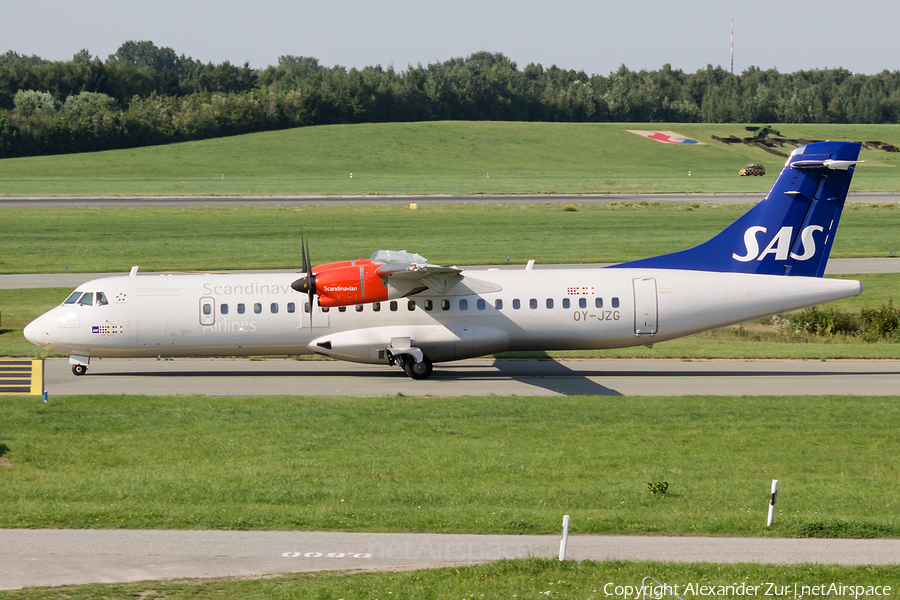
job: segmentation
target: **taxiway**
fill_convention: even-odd
[[[447,397],[497,395],[542,396],[575,395],[632,396],[673,396],[696,395],[733,396],[853,395],[896,396],[900,387],[900,360],[707,360],[655,359],[585,359],[558,360],[482,358],[438,364],[428,380],[412,380],[397,367],[358,364],[326,360],[265,359],[92,359],[87,375],[74,377],[67,359],[46,359],[44,383],[48,396],[108,394],[129,395],[294,396],[301,390],[304,395],[323,396],[378,397],[399,395]]]
[[[87,530],[0,530],[4,556],[0,564],[0,590],[37,586],[130,582],[162,579],[212,577],[257,577],[280,573],[331,570],[396,570],[461,565],[532,556],[547,558],[558,557],[560,537],[527,535],[401,534],[327,532]],[[568,537],[567,560],[641,560],[721,563],[887,565],[900,564],[900,540],[737,538],[578,535]]]

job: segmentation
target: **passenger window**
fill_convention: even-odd
[[[108,301],[104,293],[103,292],[99,292],[97,293],[96,304],[97,306],[101,306],[108,305]]]
[[[486,303],[484,299],[478,299],[476,303],[478,311],[479,310],[485,310],[486,306]]]
[[[619,308],[619,298],[615,297],[613,297],[612,300],[612,308]]]
[[[537,309],[538,305],[538,301],[535,299],[530,299],[529,304],[530,308],[533,309]]]
[[[305,302],[304,305],[304,312],[308,314],[308,312],[309,314],[311,309],[311,305],[309,302]]]
[[[372,304],[372,308],[374,312],[379,312],[380,310],[380,302],[376,302]]]
[[[581,297],[578,302],[579,304],[579,308],[583,309],[587,307],[587,299],[583,297]]]
[[[220,311],[222,315],[227,315],[229,310],[229,307],[227,303],[224,303],[220,305]]]
[[[431,311],[433,308],[433,301],[431,300],[425,300],[424,303],[424,309],[427,311]]]
[[[243,303],[239,303],[237,306],[237,310],[238,314],[244,314],[245,312],[245,306]]]
[[[389,306],[391,311],[395,313],[398,309],[398,302],[396,301],[391,301]]]
[[[355,305],[355,308],[356,312],[363,312],[364,306],[362,305]]]
[[[517,310],[520,309],[521,304],[519,299],[515,299],[512,301],[512,305],[513,309]]]
[[[346,312],[347,308],[346,306],[341,306],[338,308],[339,312]]]
[[[324,307],[320,305],[319,306],[322,313],[327,313],[330,311],[330,307]]]
[[[295,303],[291,302],[290,301],[287,305],[287,309],[288,313],[295,313],[296,307]]]
[[[502,310],[503,306],[503,303],[502,299],[499,299],[495,300],[495,309],[498,310]]]
[[[446,299],[445,299],[441,301],[441,309],[445,311],[450,309],[450,301]]]
[[[554,303],[553,299],[549,298],[546,301],[546,308],[549,309],[553,309],[554,305]]]
[[[407,308],[408,306],[408,311],[414,311],[416,307],[416,303],[413,301],[408,301]]]
[[[207,303],[205,303],[204,305],[203,303],[202,311],[204,315],[208,316],[212,314],[212,308],[211,304]]]
[[[71,294],[63,303],[64,304],[72,304],[76,303],[79,298],[81,297],[82,293],[81,291],[76,291]]]
[[[273,314],[277,314],[279,309],[279,305],[276,303],[271,303],[270,306],[270,312]]]
[[[603,302],[602,298],[598,297],[596,298],[595,299],[595,307],[598,308],[603,308]]]
[[[459,304],[459,309],[463,311],[467,310],[468,306],[468,303],[466,299],[460,299]]]
[[[78,303],[79,305],[90,306],[93,304],[93,293],[85,293],[81,298]]]
[[[261,303],[255,303],[253,309],[255,314],[261,314],[262,312],[262,307]]]
[[[568,298],[564,298],[562,301],[562,307],[565,309],[569,309],[570,307],[570,299]]]

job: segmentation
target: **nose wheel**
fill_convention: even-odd
[[[75,376],[84,376],[87,370],[87,366],[82,364],[76,364],[72,366],[72,371]]]

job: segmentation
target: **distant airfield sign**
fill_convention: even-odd
[[[706,144],[671,131],[630,130],[625,130],[627,131],[655,141],[666,143],[704,145]]]

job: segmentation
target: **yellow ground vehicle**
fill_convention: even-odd
[[[762,164],[756,163],[758,164],[749,164],[745,167],[740,170],[739,173],[740,176],[760,176],[765,175],[765,168]]]

